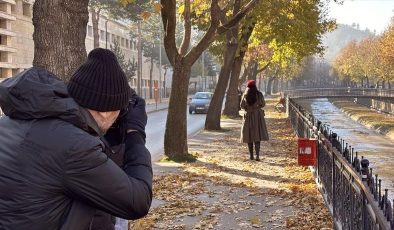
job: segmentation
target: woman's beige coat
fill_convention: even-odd
[[[264,117],[264,110],[262,109],[265,105],[264,95],[260,92],[256,92],[258,93],[256,102],[252,105],[248,105],[247,100],[246,102],[245,93],[242,97],[241,102],[241,109],[245,110],[244,119],[242,128],[241,133],[241,142],[246,143],[256,142],[261,141],[265,141],[269,140],[268,131],[267,133],[267,128]]]

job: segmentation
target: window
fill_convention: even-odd
[[[29,3],[23,2],[23,10],[22,8],[23,12],[23,15],[27,17],[31,17],[32,15],[31,5]]]
[[[8,40],[6,35],[0,35],[0,45],[5,45],[6,47],[7,43]]]
[[[7,21],[4,19],[0,19],[0,28],[5,29],[7,29]]]
[[[116,41],[116,35],[112,34],[112,43],[115,43]]]
[[[110,43],[111,39],[111,34],[107,32],[106,37],[108,42],[109,41]]]
[[[93,36],[93,30],[92,26],[89,26],[88,24],[88,36],[91,37]]]
[[[105,40],[105,31],[101,30],[100,31],[100,40],[103,41]]]
[[[12,14],[16,14],[16,5],[11,5],[11,12]]]
[[[212,94],[210,93],[196,93],[193,98],[196,99],[210,99],[212,98]]]
[[[7,5],[4,3],[0,3],[0,11],[8,13],[7,10]]]
[[[125,45],[125,39],[123,38],[121,38],[121,46],[124,47]]]
[[[128,39],[126,39],[126,48],[130,48],[129,47],[130,44]]]

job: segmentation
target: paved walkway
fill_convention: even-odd
[[[150,213],[146,218],[132,222],[132,229],[249,229],[253,228],[262,229],[318,229],[331,226],[331,219],[320,195],[317,190],[312,176],[308,168],[296,166],[296,140],[290,125],[284,114],[273,111],[273,105],[277,102],[277,98],[268,101],[268,107],[266,111],[266,118],[271,140],[262,144],[262,162],[249,161],[246,145],[239,144],[239,134],[242,121],[238,120],[227,119],[222,121],[223,131],[215,132],[202,131],[189,140],[189,152],[199,157],[195,163],[188,163],[154,162],[154,199]]]

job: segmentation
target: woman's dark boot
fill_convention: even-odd
[[[260,161],[259,155],[260,149],[260,142],[255,142],[256,157],[256,161]]]
[[[254,160],[254,157],[253,154],[254,156],[253,151],[253,143],[248,143],[248,147],[250,156],[250,160]]]

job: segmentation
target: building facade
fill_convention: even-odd
[[[34,55],[34,45],[33,36],[34,28],[32,22],[32,8],[33,0],[0,0],[0,80],[10,77],[32,66]],[[131,29],[126,25],[106,18],[102,16],[99,21],[99,35],[100,47],[111,49],[116,41],[119,45],[124,55],[126,60],[138,60],[137,41],[131,38]],[[144,98],[149,98],[150,74],[150,62],[144,57],[142,57],[141,94]],[[89,52],[93,49],[93,30],[91,16],[87,25],[86,46],[86,51]],[[162,76],[160,83],[159,70],[158,65],[154,64],[152,76],[152,85],[162,86],[161,92],[164,92],[165,80]],[[137,84],[137,75],[130,83],[131,87],[136,88]]]

